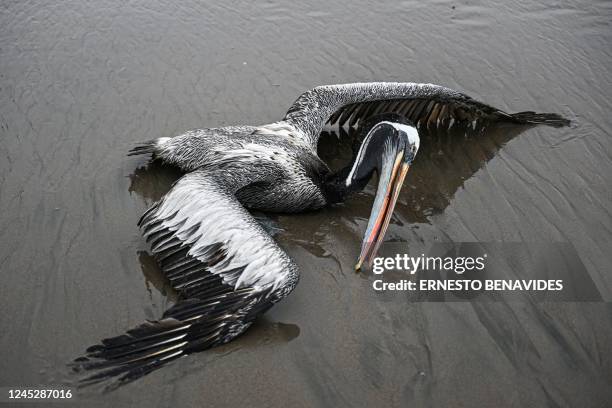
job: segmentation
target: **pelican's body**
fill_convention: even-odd
[[[132,154],[152,153],[155,158],[179,167],[186,172],[166,196],[143,215],[139,224],[163,273],[180,296],[179,302],[166,312],[161,320],[146,323],[121,336],[109,339],[89,349],[86,357],[77,360],[78,367],[101,370],[85,380],[91,382],[119,376],[118,384],[133,380],[180,356],[228,342],[245,331],[257,317],[292,291],[299,278],[298,267],[244,208],[278,212],[297,212],[317,209],[346,199],[350,194],[363,188],[375,171],[379,179],[378,188],[359,258],[359,265],[372,259],[382,241],[404,178],[419,148],[418,127],[449,128],[457,123],[472,124],[478,121],[503,121],[532,124],[566,125],[567,121],[557,115],[528,112],[509,114],[476,101],[461,93],[437,85],[405,83],[371,83],[323,86],[304,93],[296,100],[282,121],[262,126],[235,126],[197,130],[171,138],[165,137],[146,142],[133,150]],[[371,118],[380,118],[369,127],[355,160],[347,167],[334,174],[317,154],[318,137],[325,123],[354,126]]]
[[[168,163],[176,165],[185,171],[223,169],[237,178],[241,178],[237,195],[238,200],[247,207],[260,210],[280,212],[296,212],[321,208],[328,203],[322,189],[322,181],[330,172],[328,167],[310,146],[304,143],[301,131],[286,123],[279,123],[257,127],[237,126],[197,130],[172,138],[164,138],[154,141],[153,149],[155,156]]]

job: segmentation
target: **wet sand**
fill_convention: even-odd
[[[308,5],[292,2],[232,2],[222,5],[149,2],[68,2],[54,5],[33,1],[3,3],[0,14],[0,362],[0,386],[54,385],[68,380],[66,365],[88,346],[162,313],[174,299],[150,259],[135,223],[142,212],[166,191],[180,173],[124,154],[137,141],[178,134],[193,128],[277,121],[301,92],[319,84],[380,80],[430,82],[449,86],[507,111],[534,110],[560,112],[575,122],[570,128],[491,129],[478,134],[426,139],[405,184],[387,237],[417,248],[435,240],[476,241],[571,242],[606,301],[612,299],[612,155],[610,107],[612,53],[611,6],[610,2],[415,2],[380,5],[358,0],[347,7],[327,1]],[[82,395],[78,406],[398,406],[597,407],[612,399],[612,309],[609,303],[414,303],[400,293],[378,294],[371,289],[372,276],[352,273],[375,189],[371,186],[345,205],[305,215],[270,217],[277,239],[301,267],[301,281],[293,294],[270,311],[250,332],[231,344],[178,361],[112,393]],[[321,144],[321,155],[337,166],[350,158],[350,142],[327,135]]]

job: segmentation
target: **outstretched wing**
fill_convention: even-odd
[[[569,121],[556,114],[525,112],[510,114],[475,100],[464,94],[445,87],[431,84],[378,82],[320,86],[304,93],[295,101],[286,114],[284,120],[299,128],[306,136],[310,145],[316,147],[319,135],[325,124],[343,126],[347,124],[352,127],[374,115],[385,113],[395,113],[408,118],[418,126],[451,127],[455,122],[484,120],[501,120],[525,124],[544,124],[552,126],[568,126]]]
[[[75,369],[96,370],[82,381],[86,384],[114,377],[119,377],[112,385],[116,386],[133,380],[180,356],[228,342],[246,330],[255,318],[289,293],[297,283],[298,277],[297,267],[255,220],[237,201],[222,179],[199,170],[183,176],[165,197],[145,213],[139,223],[163,272],[180,296],[179,302],[166,312],[160,320],[147,322],[121,336],[103,340],[101,344],[90,347],[85,356],[75,361]]]

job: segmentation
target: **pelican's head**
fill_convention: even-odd
[[[347,188],[364,188],[374,172],[378,173],[378,186],[356,269],[360,269],[363,263],[370,264],[375,256],[382,242],[387,229],[406,174],[418,151],[420,142],[418,131],[413,125],[395,118],[391,120],[379,121],[369,128],[360,148],[355,161],[345,181]]]

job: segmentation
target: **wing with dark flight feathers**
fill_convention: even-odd
[[[418,127],[449,127],[458,122],[471,122],[483,120],[504,121],[522,124],[543,124],[557,127],[569,125],[569,121],[555,113],[537,113],[528,111],[510,114],[475,100],[464,94],[445,87],[431,84],[378,82],[320,86],[304,93],[295,101],[288,111],[284,119],[304,132],[310,144],[316,146],[321,131],[326,124],[352,127],[374,115],[386,113],[395,113],[408,118]]]
[[[149,321],[120,336],[103,340],[100,344],[90,347],[84,356],[74,361],[75,370],[92,371],[80,384],[90,384],[114,378],[113,387],[132,381],[181,356],[228,342],[246,330],[257,316],[263,313],[292,290],[298,279],[297,267],[255,220],[238,202],[222,181],[200,170],[183,176],[165,197],[142,216],[139,224],[163,273],[177,292],[180,300],[157,321]]]

